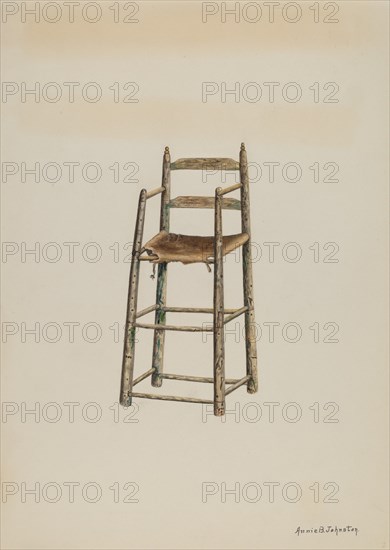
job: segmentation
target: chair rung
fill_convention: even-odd
[[[136,318],[139,318],[151,312],[156,310],[158,306],[156,305],[158,304],[154,304],[150,306],[138,312],[137,311]]]
[[[205,328],[197,326],[180,326],[161,324],[153,324],[139,323],[135,323],[134,326],[140,328],[159,330],[165,330],[191,332],[212,332],[213,328],[210,326],[209,328]]]
[[[202,170],[239,170],[240,166],[239,162],[236,161],[230,158],[181,158],[170,164],[171,170],[185,169]]]
[[[226,389],[225,394],[225,396],[229,394],[239,387],[245,384],[250,378],[250,376],[248,375],[237,381]]]
[[[166,306],[162,306],[160,309],[164,310],[166,312],[175,312],[198,313],[213,313],[215,309],[211,308],[206,308],[184,307],[178,307]],[[236,309],[238,308],[231,309],[233,308],[225,308],[224,311],[225,314],[233,314],[239,311],[242,308]]]
[[[208,377],[190,376],[173,374],[167,374],[163,373],[159,375],[161,378],[174,380],[178,380],[194,382],[208,383],[212,383],[214,382],[214,378]],[[240,379],[225,379],[225,383],[228,384],[234,384],[241,381]]]
[[[209,400],[205,400],[196,398],[184,397],[164,395],[151,394],[143,393],[131,393],[131,397],[141,398],[152,399],[172,401],[176,401],[194,403],[213,404],[213,401]]]
[[[137,385],[139,383],[150,376],[150,375],[154,373],[156,369],[157,368],[153,367],[138,377],[133,381],[133,386]]]
[[[193,208],[210,209],[214,209],[215,205],[215,197],[197,196],[178,196],[170,201],[168,205],[171,208]],[[223,198],[222,203],[222,208],[224,209],[241,210],[241,204],[240,200],[232,198]]]
[[[224,324],[225,324],[239,316],[243,313],[247,311],[249,309],[248,306],[243,306],[242,308],[238,309],[230,315],[224,318]]]

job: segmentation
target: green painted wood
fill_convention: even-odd
[[[177,160],[171,164],[171,170],[187,169],[196,170],[239,170],[240,166],[238,162],[230,158],[182,158]]]
[[[164,190],[161,196],[160,219],[160,231],[164,230],[169,232],[169,222],[170,212],[169,208],[170,196],[170,172],[171,162],[169,148],[165,147],[163,158],[162,179],[162,186]],[[158,264],[158,268],[156,292],[156,303],[157,307],[155,315],[155,325],[165,325],[166,321],[166,313],[163,307],[166,303],[167,287],[167,262]],[[155,370],[151,379],[152,386],[157,387],[161,387],[162,381],[160,374],[163,370],[165,334],[165,331],[156,328],[154,332],[152,366]]]
[[[168,325],[164,322],[159,324],[140,323],[136,323],[135,327],[146,329],[152,329],[156,331],[165,331],[198,332],[212,332],[213,328],[207,328],[200,326],[194,326],[172,325]]]
[[[215,201],[214,197],[198,196],[178,196],[170,201],[169,206],[171,208],[193,208],[210,209],[214,209]],[[241,210],[241,204],[238,199],[231,198],[227,198],[222,200],[222,208],[232,210]]]

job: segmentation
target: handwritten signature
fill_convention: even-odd
[[[314,528],[308,529],[304,529],[298,526],[295,532],[298,536],[305,534],[314,534],[331,533],[337,536],[341,533],[353,533],[357,536],[358,532],[358,528],[348,525],[344,527],[340,527],[328,525],[329,526],[321,526]]]

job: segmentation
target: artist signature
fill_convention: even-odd
[[[317,528],[304,529],[298,526],[295,532],[298,536],[306,534],[318,534],[329,533],[333,534],[337,536],[341,533],[353,533],[357,536],[358,532],[358,528],[348,525],[344,527],[333,526],[331,525],[323,526],[315,527]]]

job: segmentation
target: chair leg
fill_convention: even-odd
[[[169,224],[170,210],[169,206],[170,198],[170,155],[169,148],[165,147],[163,156],[162,175],[162,186],[164,190],[161,196],[160,219],[160,229],[169,232]],[[164,350],[165,338],[165,331],[156,329],[154,332],[153,353],[152,360],[152,366],[155,370],[151,378],[151,384],[155,387],[161,387],[163,380],[161,376],[163,369]],[[166,320],[166,312],[162,309],[166,304],[167,280],[167,263],[161,263],[158,267],[156,298],[156,304],[158,307],[155,314],[155,324],[165,324]]]
[[[247,244],[251,245],[247,242],[243,249],[243,274],[244,296],[244,304],[249,308],[245,313],[245,334],[246,356],[246,372],[250,377],[247,383],[247,393],[256,393],[258,389],[257,358],[256,333],[255,326],[255,318],[253,294],[253,283],[252,266],[250,254],[244,249]]]
[[[253,290],[252,257],[251,259],[251,245],[250,240],[243,245],[242,254],[243,276],[243,282],[244,304],[248,309],[245,314],[245,333],[246,355],[246,372],[250,377],[247,383],[247,389],[248,393],[255,393],[258,389],[257,356],[255,321]],[[241,193],[242,231],[247,233],[250,237],[251,233],[250,222],[250,209],[249,184],[247,156],[244,144],[242,143],[240,153],[240,178],[242,186]]]
[[[214,347],[214,416],[223,416],[225,413],[225,361],[224,338],[224,295],[223,272],[223,248],[222,225],[222,196],[219,195],[220,188],[217,188],[215,198],[215,229],[214,252],[214,308],[213,325]]]
[[[154,332],[152,368],[156,368],[151,379],[152,386],[157,387],[161,387],[163,378],[160,375],[163,370],[164,349],[165,339],[165,330],[160,330],[156,329]],[[156,305],[159,307],[156,309],[155,320],[155,324],[165,324],[166,320],[166,313],[163,308],[166,304],[167,276],[167,263],[161,263],[158,267],[156,298]]]
[[[146,203],[146,190],[143,189],[140,195],[137,216],[136,226],[133,245],[129,284],[127,311],[122,368],[120,399],[120,404],[128,408],[132,403],[132,395],[135,349],[135,337],[136,327],[134,326],[136,321],[138,291],[140,264],[139,258],[141,253]]]

